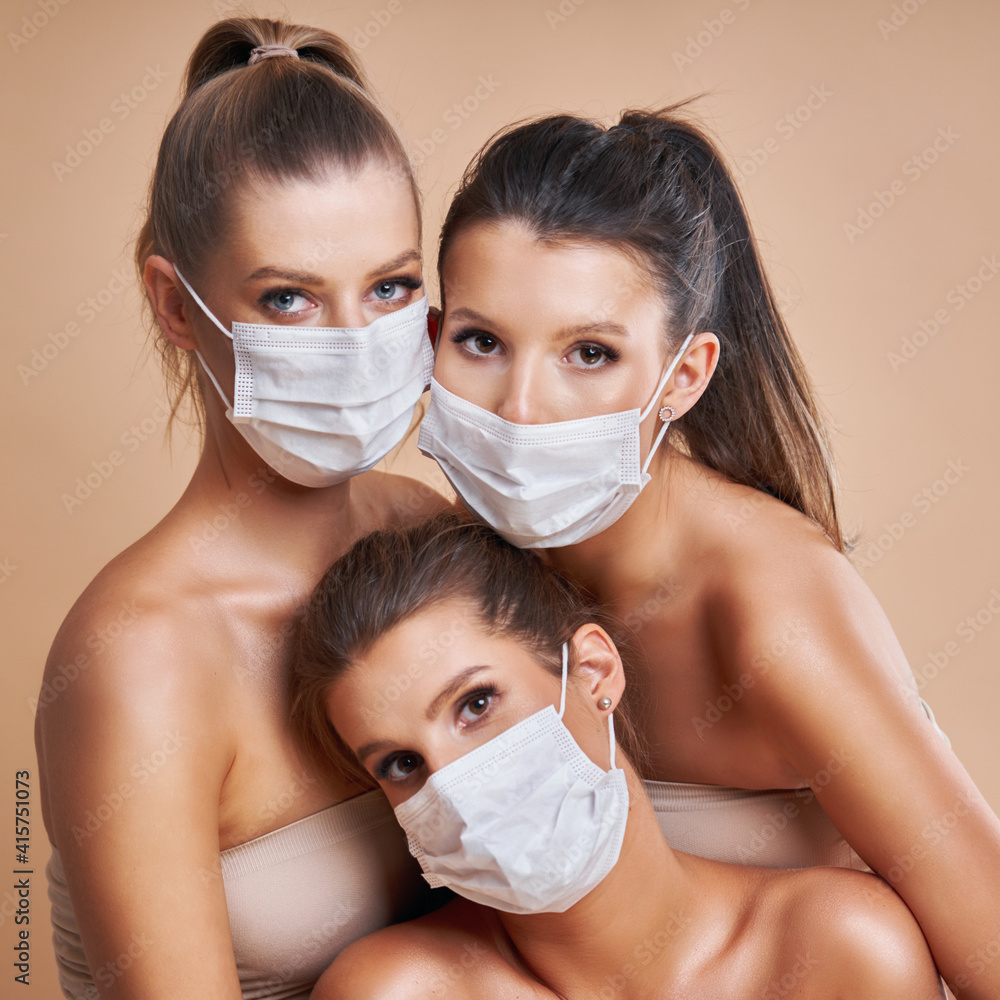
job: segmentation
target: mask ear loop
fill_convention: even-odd
[[[232,333],[225,328],[208,308],[181,273],[175,264],[174,267],[175,273],[182,283],[208,318],[230,339],[234,339]],[[234,408],[199,350],[195,347],[195,354],[226,407],[230,411]]]
[[[642,412],[639,419],[640,424],[645,420],[657,402],[659,396],[693,338],[695,333],[690,333],[684,341],[681,347],[674,357],[661,380],[648,405]],[[662,440],[669,426],[669,422],[664,422],[661,427],[648,454],[641,471],[645,475],[654,455]]]
[[[558,714],[560,719],[564,716],[568,668],[568,642],[562,643],[562,665],[561,686],[560,705]]]
[[[223,326],[220,322],[208,308],[181,273],[175,264],[174,267],[175,273],[185,287],[205,314],[223,333],[229,339],[233,340],[233,334]]]

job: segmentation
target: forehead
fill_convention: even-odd
[[[405,739],[415,722],[423,722],[425,711],[444,686],[460,672],[474,666],[500,667],[507,675],[545,682],[547,672],[528,649],[515,639],[488,631],[471,602],[451,600],[434,604],[398,624],[383,635],[331,686],[327,700],[327,713],[333,725],[349,745],[355,747],[374,739]]]
[[[320,180],[256,181],[241,185],[233,194],[228,213],[228,238],[224,252],[233,257],[281,254],[308,265],[309,270],[322,270],[324,262],[354,259],[360,266],[377,264],[398,255],[402,249],[419,248],[419,223],[413,191],[408,176],[383,164],[371,163],[355,171],[333,170]]]
[[[589,305],[598,300],[622,305],[653,300],[658,304],[659,296],[649,270],[636,254],[610,244],[596,241],[542,240],[526,225],[517,221],[471,224],[458,234],[443,261],[443,277],[448,301],[472,294],[479,295],[514,287],[517,292],[544,290],[548,296],[570,293]]]

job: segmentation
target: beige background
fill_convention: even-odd
[[[847,522],[864,529],[857,565],[887,610],[942,726],[993,806],[1000,807],[1000,770],[996,767],[1000,588],[995,390],[1000,352],[995,340],[1000,283],[982,262],[1000,253],[996,192],[999,7],[985,0],[852,0],[838,3],[767,0],[516,0],[506,3],[385,0],[331,4],[304,1],[252,9],[314,22],[364,42],[363,60],[418,154],[426,197],[428,276],[443,208],[463,165],[495,128],[513,119],[564,108],[604,116],[631,105],[656,106],[704,91],[699,111],[733,158],[793,331],[836,428]],[[128,255],[159,136],[176,99],[185,60],[204,27],[236,5],[202,0],[4,0],[0,20],[3,163],[0,251],[6,305],[0,369],[5,480],[0,538],[0,610],[5,648],[0,784],[12,815],[15,769],[33,769],[32,706],[50,639],[76,596],[105,562],[156,522],[182,491],[196,454],[181,434],[170,455],[162,446],[161,384],[145,345]],[[0,843],[0,996],[56,996],[43,874],[47,848],[35,795],[32,816],[32,984],[15,992],[9,960],[16,930],[8,915],[14,836],[7,819]],[[64,496],[96,469],[99,486],[69,510]],[[102,140],[77,161],[68,152],[103,122]],[[844,231],[875,200],[869,228]],[[100,469],[116,449],[125,460],[102,479]],[[893,204],[879,207],[876,192],[892,192]]]

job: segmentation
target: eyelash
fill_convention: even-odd
[[[570,355],[579,350],[590,348],[597,348],[604,356],[604,363],[586,367],[601,367],[605,364],[612,364],[621,360],[621,353],[609,345],[593,342],[585,342],[573,346],[566,354]],[[453,344],[460,345],[475,337],[482,336],[491,337],[499,342],[499,338],[492,334],[478,328],[465,328],[453,332],[450,339]],[[469,350],[468,354],[474,357],[493,357],[492,353],[488,355]]]
[[[308,298],[309,294],[305,290],[295,287],[283,287],[266,290],[260,297],[258,302],[261,307],[277,315],[290,316],[295,316],[304,311],[290,312],[278,309],[273,303],[276,298],[283,295],[296,295]],[[423,280],[410,276],[400,276],[391,278],[384,278],[374,283],[373,288],[385,284],[392,284],[400,286],[412,291],[416,291],[423,287]],[[390,303],[394,300],[375,300]]]
[[[486,697],[490,698],[490,702],[487,706],[482,715],[476,717],[475,722],[465,724],[464,728],[468,729],[472,726],[478,725],[491,711],[493,705],[493,701],[498,696],[499,692],[497,686],[491,683],[487,683],[464,696],[456,705],[460,709],[459,714],[467,708],[470,703],[480,698]]]
[[[495,684],[489,683],[479,687],[462,697],[456,704],[456,708],[459,714],[467,708],[470,703],[480,698],[487,697],[491,699],[489,704],[482,715],[476,718],[474,722],[465,724],[463,728],[467,729],[477,726],[490,712],[494,700],[499,696],[499,690]],[[419,754],[412,751],[404,751],[391,754],[380,762],[373,770],[374,777],[379,781],[390,781],[396,783],[401,783],[411,778],[416,771],[412,772],[404,778],[391,778],[389,773],[393,764],[402,757],[413,755],[419,758]]]

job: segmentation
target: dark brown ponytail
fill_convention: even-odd
[[[333,169],[357,170],[374,161],[399,170],[410,182],[419,211],[418,193],[402,141],[368,90],[368,83],[348,43],[326,30],[253,17],[238,17],[221,21],[209,28],[194,50],[187,67],[181,103],[165,130],[150,187],[147,216],[136,241],[135,260],[141,279],[146,259],[153,254],[164,255],[194,283],[227,233],[227,205],[240,185],[253,182],[320,181]],[[154,341],[171,391],[171,420],[187,397],[193,402],[199,426],[204,419],[193,352],[181,350],[160,334]],[[249,63],[254,48],[276,44],[295,50],[298,56],[280,55]]]
[[[645,264],[662,292],[670,320],[669,347],[676,350],[689,332],[713,331],[722,344],[718,368],[700,401],[671,427],[691,457],[732,480],[769,493],[813,518],[841,551],[846,550],[837,512],[835,474],[828,438],[803,365],[782,318],[759,257],[742,200],[720,155],[703,131],[680,115],[680,105],[655,112],[628,110],[610,130],[577,116],[554,116],[514,127],[494,137],[468,168],[442,229],[439,262],[442,279],[450,246],[462,230],[477,223],[517,220],[545,241],[587,240],[627,250]]]

